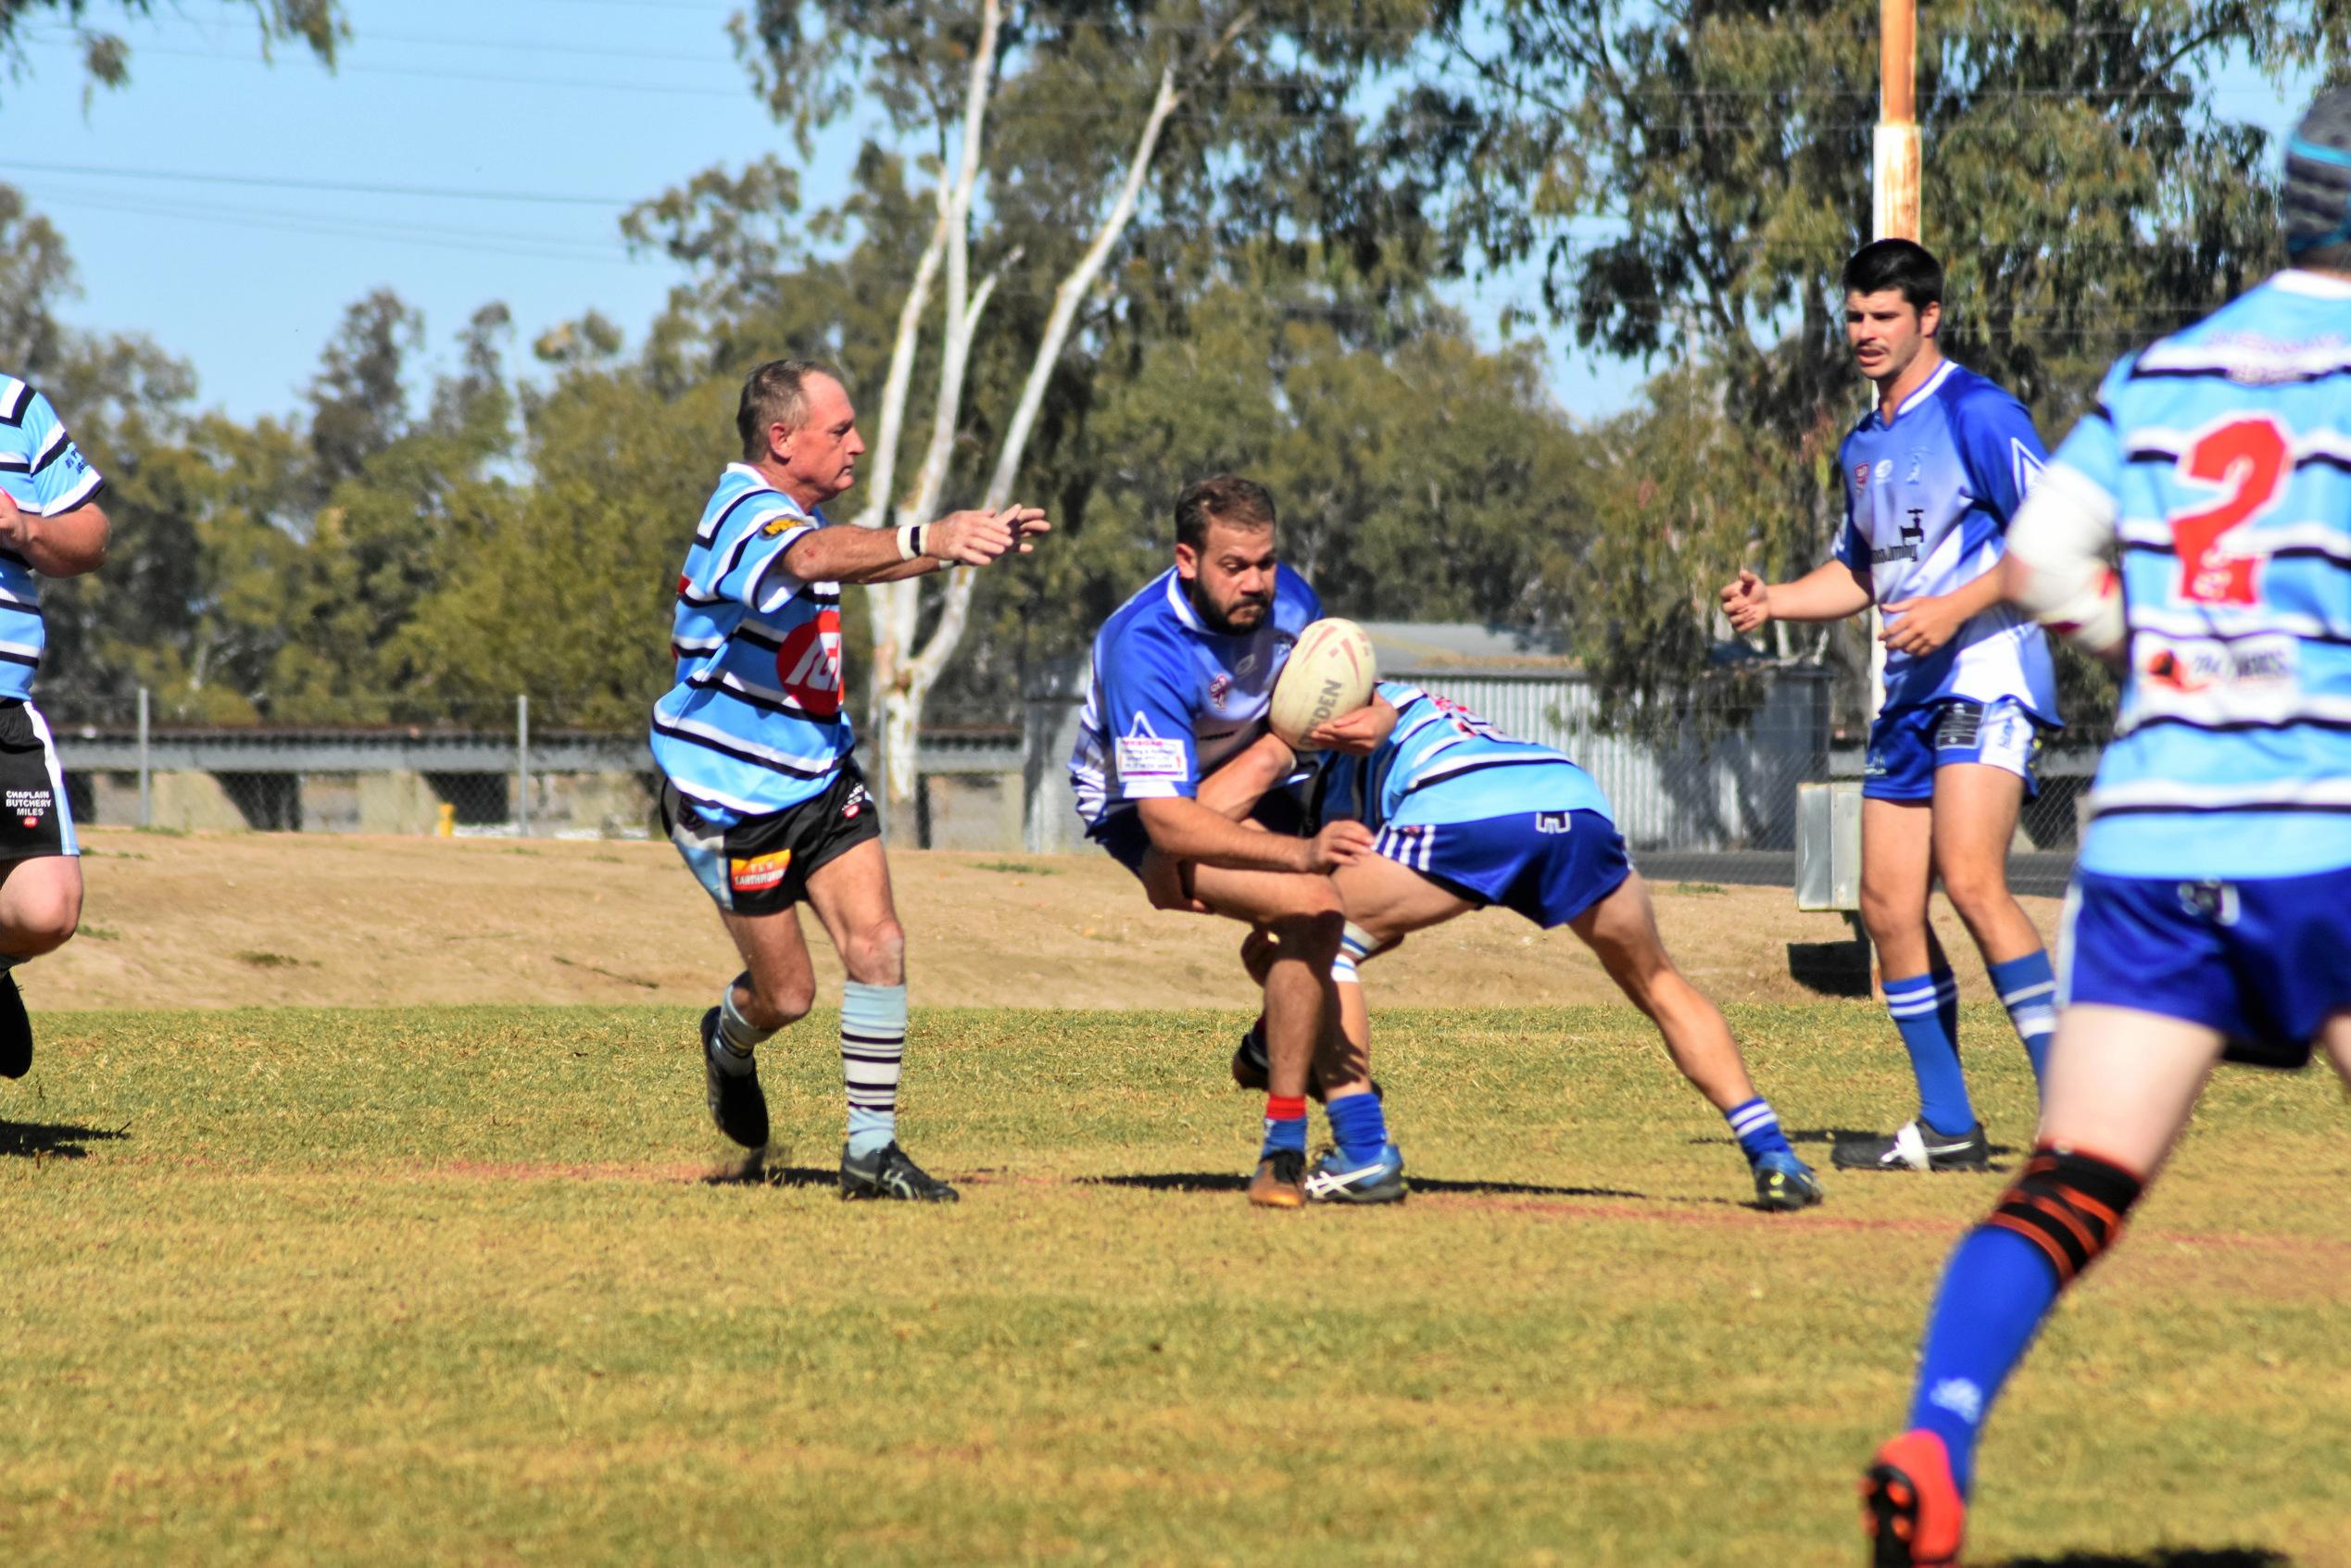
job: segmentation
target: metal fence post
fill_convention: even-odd
[[[516,712],[516,767],[518,781],[518,798],[517,820],[519,836],[528,836],[530,833],[529,710],[527,695],[518,695]]]
[[[142,686],[137,691],[137,759],[139,787],[139,826],[147,828],[153,825],[150,755],[150,694],[148,688]]]

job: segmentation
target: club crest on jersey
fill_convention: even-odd
[[[1870,476],[1870,465],[1866,461],[1855,463],[1853,471],[1853,481],[1856,490],[1866,487]]]
[[[1235,684],[1233,676],[1224,671],[1219,671],[1209,678],[1206,689],[1207,697],[1211,705],[1220,709],[1224,708]]]

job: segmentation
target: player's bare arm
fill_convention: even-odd
[[[1400,716],[1386,696],[1376,694],[1369,704],[1327,721],[1308,733],[1308,743],[1317,750],[1337,750],[1359,757],[1371,755],[1392,733]]]
[[[913,530],[885,531],[837,525],[813,530],[786,550],[783,565],[802,581],[861,583],[892,581],[956,565],[985,566],[1010,553],[1029,548],[1025,540],[1049,531],[1050,525],[1040,508],[1015,507],[997,512],[962,510]]]
[[[0,544],[19,554],[36,571],[50,577],[69,577],[93,571],[104,565],[110,538],[110,521],[103,508],[90,502],[51,518],[22,510],[5,492],[0,492]]]
[[[1737,581],[1720,590],[1720,601],[1735,630],[1742,633],[1755,631],[1771,621],[1816,621],[1839,620],[1866,608],[1872,603],[1872,593],[1867,575],[1839,562],[1829,562],[1792,582],[1768,585],[1753,571],[1742,569]]]
[[[2001,570],[1996,566],[1952,593],[1889,602],[1881,608],[1889,621],[1880,637],[1892,650],[1922,656],[1930,654],[1950,643],[1971,619],[2003,600]]]
[[[1154,849],[1172,859],[1228,870],[1274,872],[1320,875],[1368,854],[1373,835],[1357,822],[1334,822],[1310,839],[1292,838],[1246,828],[1195,800],[1179,797],[1141,800],[1137,807]]]
[[[1261,798],[1289,776],[1296,767],[1296,754],[1277,736],[1269,731],[1201,780],[1195,798],[1201,806],[1229,821],[1239,822],[1248,818]]]

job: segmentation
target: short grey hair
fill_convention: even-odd
[[[807,418],[806,381],[815,375],[844,382],[838,371],[828,364],[811,359],[785,358],[768,361],[751,371],[744,384],[735,419],[746,461],[758,462],[769,457],[767,431],[778,423],[792,432],[802,427]]]

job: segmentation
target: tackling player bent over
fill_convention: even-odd
[[[2064,998],[2034,1155],[1988,1218],[1952,1254],[1927,1326],[1907,1431],[1882,1446],[1863,1481],[1866,1524],[1880,1568],[1957,1561],[1981,1423],[2063,1289],[2107,1248],[2166,1157],[2219,1060],[2300,1069],[2319,1044],[2351,1081],[2351,88],[2320,96],[2287,144],[2288,268],[2201,322],[2117,364],[2015,523],[2005,577],[2009,594],[2043,621],[2128,666],[2117,738],[2100,763],[2067,914]]]
[[[922,1171],[896,1142],[896,1104],[907,1023],[904,951],[875,812],[851,753],[853,737],[842,706],[839,584],[893,581],[957,565],[986,566],[1049,529],[1037,508],[961,512],[892,532],[830,524],[820,506],[850,487],[863,446],[849,395],[835,372],[811,361],[776,360],[747,378],[736,416],[745,460],[728,466],[707,505],[679,582],[673,633],[676,683],[655,705],[650,745],[662,775],[661,811],[668,834],[715,904],[747,966],[701,1022],[707,1101],[715,1125],[738,1145],[765,1148],[770,1121],[756,1071],[755,1047],[811,1010],[815,982],[795,905],[810,904],[846,968],[839,1042],[849,1115],[838,1181],[843,1198],[954,1202],[956,1190]]]
[[[1347,915],[1346,955],[1359,964],[1399,945],[1407,935],[1488,906],[1506,907],[1547,930],[1567,925],[1595,955],[1619,989],[1656,1024],[1676,1067],[1723,1114],[1749,1163],[1760,1206],[1786,1211],[1819,1203],[1823,1196],[1816,1175],[1793,1152],[1768,1101],[1758,1096],[1721,1012],[1674,966],[1656,928],[1653,907],[1596,781],[1559,751],[1506,735],[1466,708],[1402,683],[1382,682],[1374,704],[1316,728],[1309,742],[1330,746],[1311,788],[1311,822],[1358,822],[1375,832],[1374,854],[1337,868],[1332,878]],[[1335,1150],[1309,1175],[1309,1195],[1327,1200],[1380,1201],[1401,1194],[1401,1163],[1389,1150],[1354,1146],[1334,1114]],[[1316,1067],[1331,1101],[1369,1087],[1367,1012],[1359,985],[1344,989],[1345,1051],[1325,1051]],[[1219,802],[1234,800],[1289,770],[1289,749],[1270,734],[1211,785]]]

